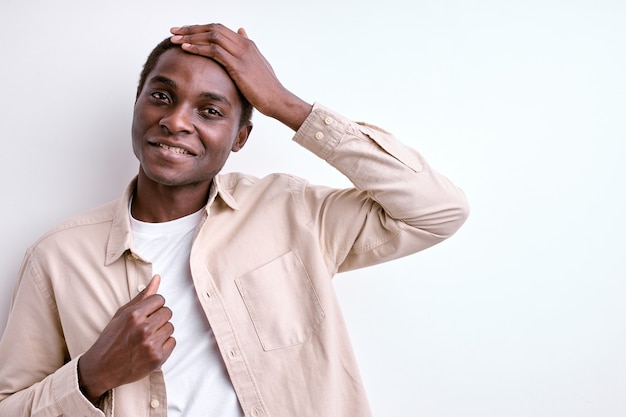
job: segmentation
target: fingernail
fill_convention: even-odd
[[[183,37],[180,35],[176,35],[171,37],[171,41],[176,42],[181,41]]]
[[[182,28],[178,27],[172,27],[169,31],[173,33],[178,31]]]

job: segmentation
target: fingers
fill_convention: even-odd
[[[239,28],[237,32],[240,35],[246,38],[246,39],[250,39],[249,38],[248,36],[247,33],[244,28]]]
[[[176,341],[173,337],[169,337],[165,342],[163,345],[163,351],[165,352],[166,356],[165,360],[167,360],[171,354],[176,345]]]
[[[174,327],[171,322],[167,322],[157,330],[154,334],[154,340],[159,341],[161,347],[162,357],[163,363],[167,359],[173,350],[176,344],[175,338],[173,337]]]
[[[231,31],[223,25],[218,23],[209,23],[211,24],[195,25],[187,25],[179,27],[174,27],[170,29],[170,32],[175,35],[190,35],[214,31]]]
[[[163,361],[169,356],[169,352],[162,354],[159,352],[169,350],[161,348],[168,343],[174,332],[174,327],[170,320],[172,319],[173,313],[171,309],[164,305],[164,298],[159,295],[152,296],[127,311],[126,321],[126,327],[125,334],[134,336],[135,345],[140,346],[140,345],[153,346],[156,359],[163,356]]]
[[[155,323],[154,325],[155,329],[160,327],[171,320],[173,314],[170,308],[163,305],[152,312],[147,316],[149,320]]]
[[[179,44],[185,51],[196,54],[215,59],[224,64],[223,60],[226,54],[231,55],[237,55],[239,50],[245,47],[250,41],[247,37],[220,24],[209,24],[207,25],[196,25],[173,28],[170,30],[174,36],[170,38],[172,43]]]
[[[213,43],[224,43],[224,41],[236,41],[241,35],[220,24],[209,24],[205,25],[197,25],[185,26],[178,28],[173,28],[169,31],[174,35],[171,39],[172,43],[183,44],[187,43],[194,44],[200,44],[207,45]]]
[[[149,327],[155,330],[165,327],[171,329],[167,335],[163,340],[173,334],[173,325],[169,322],[173,315],[171,309],[165,306],[165,298],[157,293],[161,280],[160,274],[155,274],[148,285],[138,296],[144,296],[141,300],[142,305],[138,306],[139,316],[145,315],[147,318]]]
[[[159,366],[167,360],[176,345],[176,342],[173,336],[174,330],[174,326],[169,320],[171,313],[167,307],[164,307],[151,316],[143,329],[146,332],[145,337],[145,346],[151,346],[152,357],[154,358],[154,364]]]

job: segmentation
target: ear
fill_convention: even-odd
[[[241,127],[240,127],[239,131],[231,149],[233,152],[237,152],[242,149],[246,142],[252,130],[253,126],[252,122],[248,122]]]

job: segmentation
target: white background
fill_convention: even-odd
[[[220,21],[234,28],[244,26],[272,64],[284,84],[308,101],[319,101],[352,118],[380,125],[421,151],[434,166],[466,190],[473,212],[457,235],[438,246],[405,259],[337,277],[336,284],[376,417],[578,417],[621,417],[626,415],[626,217],[626,3],[621,0],[432,1],[418,0],[320,0],[312,2],[279,0],[78,1],[3,1],[0,7],[0,29],[3,40],[0,70],[1,176],[2,180],[0,276],[0,330],[6,322],[12,288],[24,251],[40,234],[67,216],[118,197],[138,168],[130,147],[129,131],[136,80],[148,51],[176,25]],[[241,153],[234,154],[227,168],[261,175],[273,171],[291,172],[319,182],[343,186],[347,181],[290,141],[291,131],[257,114],[251,140]]]

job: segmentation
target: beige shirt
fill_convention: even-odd
[[[376,264],[416,252],[448,238],[461,226],[469,212],[464,194],[444,177],[433,171],[416,151],[401,144],[392,135],[376,127],[350,121],[317,104],[293,139],[346,175],[356,187],[344,190],[312,185],[294,176],[276,174],[259,179],[236,173],[216,176],[201,226],[197,231],[190,257],[192,276],[202,308],[213,330],[222,357],[244,413],[249,417],[363,417],[371,415],[331,280],[335,273]],[[0,417],[113,416],[123,417],[166,416],[166,389],[162,373],[158,370],[142,380],[112,389],[95,408],[80,392],[77,379],[77,360],[94,342],[116,311],[143,289],[152,276],[151,265],[133,255],[128,206],[136,182],[132,182],[120,200],[78,216],[55,227],[28,249],[19,274],[6,329],[0,344]]]

